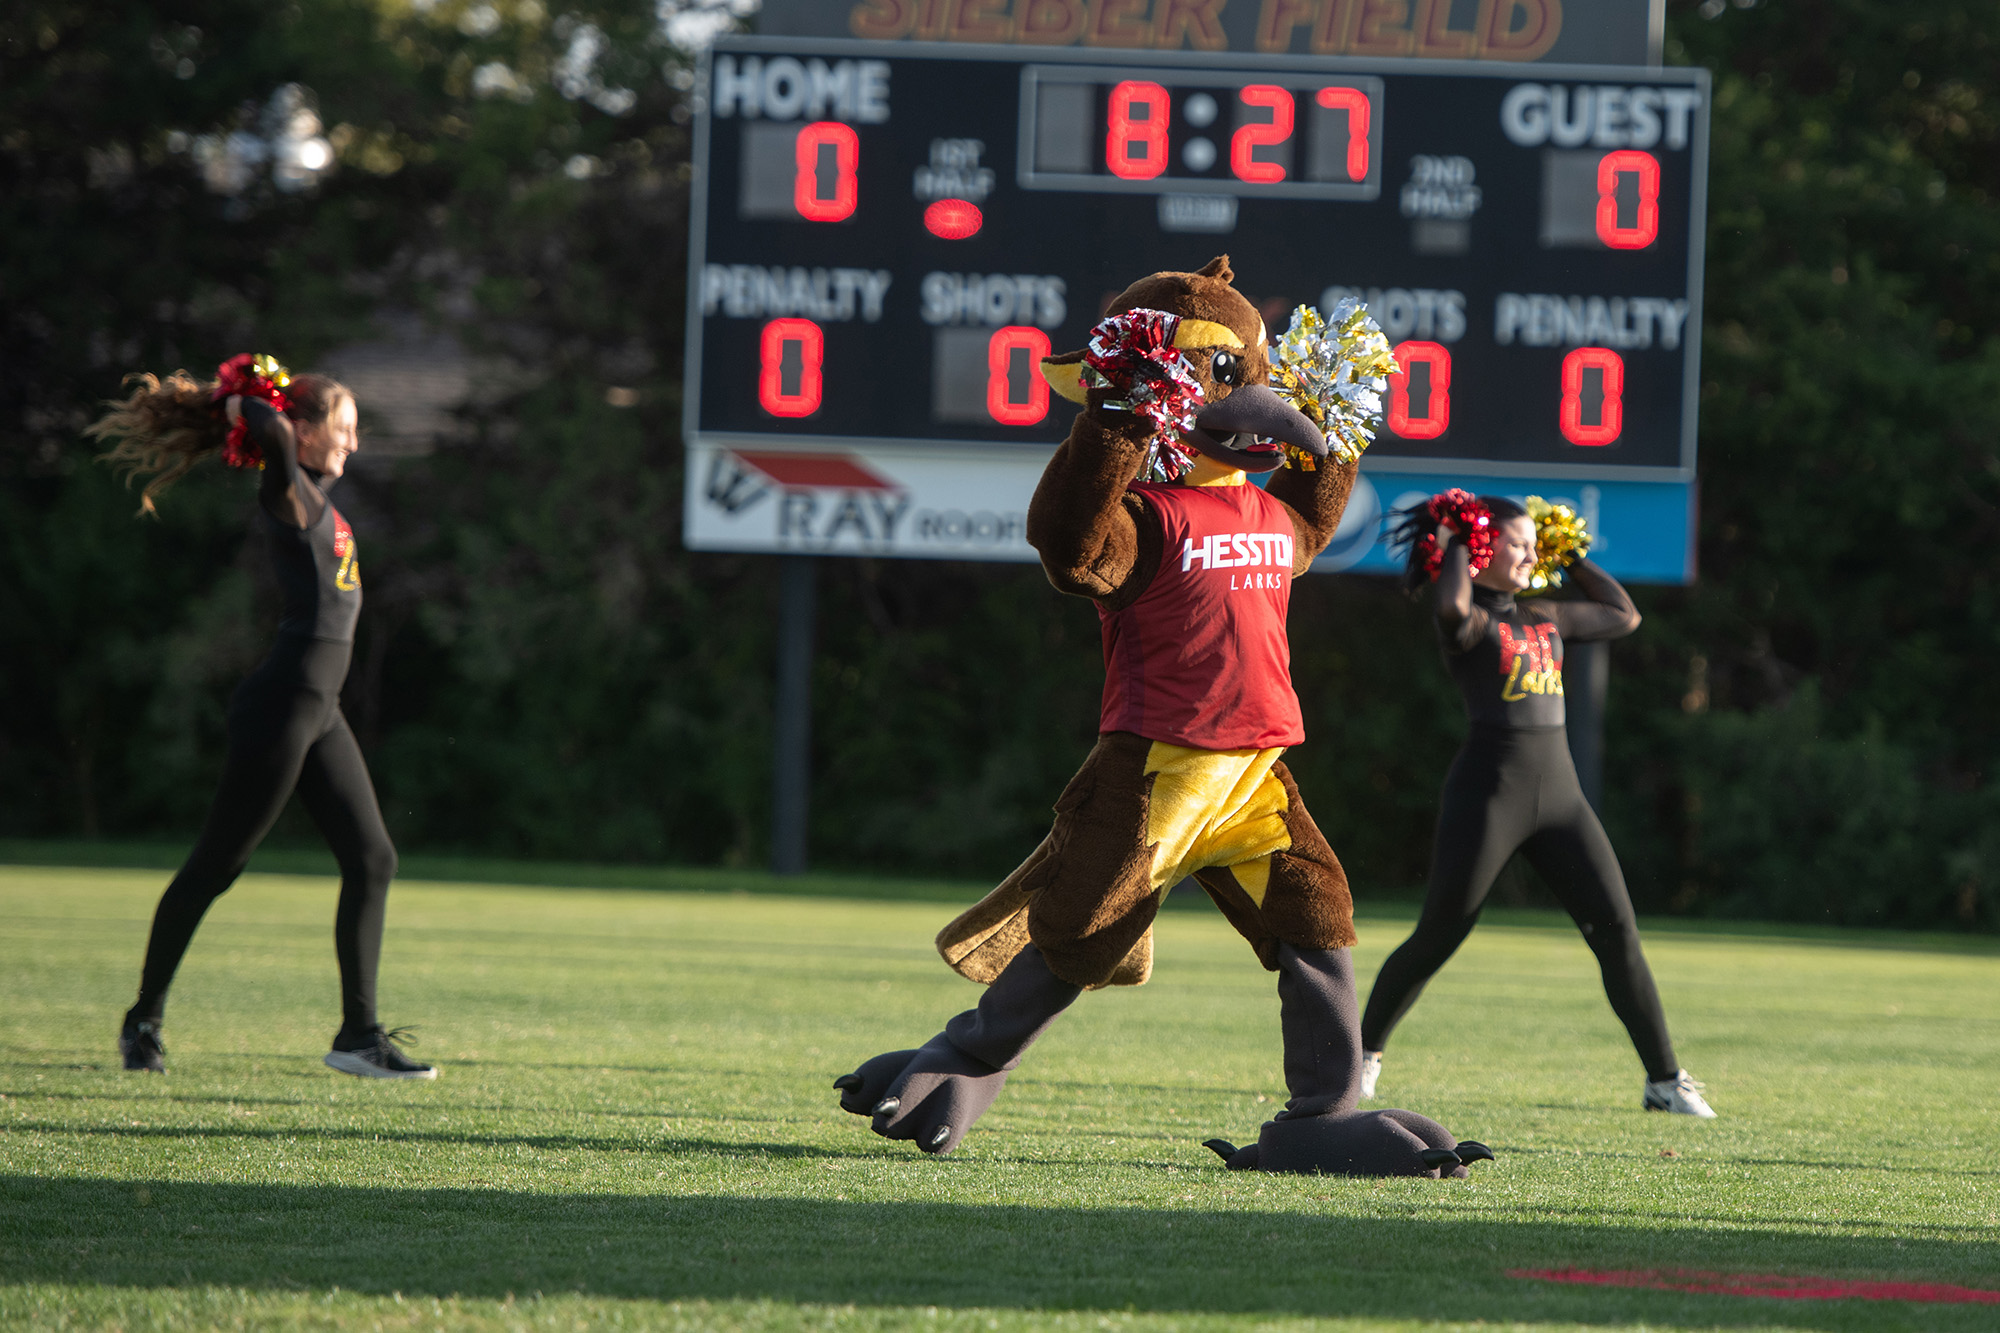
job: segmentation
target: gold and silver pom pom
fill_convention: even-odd
[[[1330,457],[1341,464],[1357,461],[1381,425],[1386,377],[1399,369],[1387,340],[1363,303],[1347,296],[1324,317],[1312,306],[1300,305],[1293,312],[1289,328],[1275,345],[1272,361],[1272,386],[1313,422],[1325,437]],[[1313,468],[1310,454],[1287,447],[1290,462],[1306,470]]]

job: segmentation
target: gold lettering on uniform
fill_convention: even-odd
[[[1503,702],[1519,702],[1531,695],[1564,695],[1564,689],[1560,666],[1556,659],[1553,625],[1539,624],[1525,627],[1522,639],[1516,640],[1509,625],[1503,623],[1497,627],[1501,654],[1501,669],[1507,675],[1500,694]]]
[[[340,564],[334,565],[334,586],[345,592],[352,592],[362,585],[362,564],[360,564],[360,546],[354,545],[354,538],[348,538],[348,552],[340,557]]]

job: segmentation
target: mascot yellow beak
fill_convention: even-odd
[[[1209,347],[1225,347],[1240,351],[1245,345],[1242,339],[1232,330],[1220,323],[1203,319],[1185,318],[1180,321],[1173,340],[1174,346],[1182,350]]]

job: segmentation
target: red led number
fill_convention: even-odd
[[[762,330],[760,348],[759,402],[773,416],[792,418],[808,416],[820,408],[822,393],[823,330],[814,321],[797,318],[782,318],[769,321]]]
[[[1022,426],[1038,424],[1048,413],[1050,387],[1040,371],[1041,361],[1051,354],[1051,341],[1043,330],[1028,326],[1008,326],[996,330],[989,340],[988,358],[987,407],[991,418],[1002,425]]]
[[[1451,353],[1439,343],[1412,340],[1397,345],[1392,351],[1401,370],[1389,376],[1390,397],[1385,421],[1391,431],[1401,438],[1427,440],[1439,437],[1448,429],[1450,412]]]
[[[1613,443],[1622,432],[1623,359],[1613,350],[1596,347],[1581,347],[1568,352],[1562,364],[1562,394],[1559,419],[1562,434],[1570,443],[1580,446],[1604,446]]]
[[[1272,121],[1245,123],[1236,130],[1231,141],[1231,167],[1235,175],[1246,182],[1264,184],[1281,182],[1286,174],[1282,164],[1254,161],[1253,152],[1258,147],[1281,143],[1290,138],[1294,125],[1294,103],[1292,95],[1283,88],[1271,85],[1249,85],[1240,90],[1240,100],[1248,107],[1269,108],[1272,113]]]
[[[843,123],[827,121],[808,124],[800,128],[795,143],[795,164],[794,204],[800,216],[812,222],[842,222],[854,213],[857,200],[858,137],[853,129]]]
[[[1620,150],[1606,154],[1599,163],[1597,174],[1598,201],[1595,218],[1596,233],[1606,246],[1621,249],[1638,249],[1651,245],[1657,237],[1659,217],[1658,200],[1661,176],[1660,165],[1651,154],[1637,150]],[[1637,176],[1637,203],[1633,226],[1621,226],[1618,193],[1621,175]]]
[[[1170,103],[1166,89],[1152,82],[1128,80],[1115,85],[1110,96],[1105,154],[1107,168],[1119,178],[1146,181],[1161,175],[1166,168]]]
[[[1346,169],[1351,182],[1366,181],[1369,165],[1370,103],[1365,93],[1358,89],[1349,87],[1327,87],[1319,90],[1316,99],[1319,106],[1332,110],[1346,110],[1348,118],[1348,140],[1346,154]]]

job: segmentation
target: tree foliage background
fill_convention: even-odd
[[[427,459],[361,460],[340,495],[361,536],[368,595],[346,702],[405,848],[692,863],[756,863],[766,843],[775,562],[682,550],[677,426],[688,166],[685,35],[729,0],[324,0],[284,5],[223,0],[23,0],[0,18],[0,353],[0,835],[191,837],[218,772],[227,694],[265,648],[275,610],[244,479],[211,467],[182,484],[150,522],[78,434],[127,369],[203,368],[253,345],[304,367],[396,311],[453,331],[497,368],[465,414],[465,436]],[[1614,651],[1608,817],[1643,908],[1861,922],[2000,927],[2000,701],[1988,680],[2000,636],[1994,553],[2000,521],[2000,0],[1673,3],[1667,56],[1716,74],[1702,421],[1701,583],[1639,592],[1647,627]],[[815,703],[813,850],[819,864],[900,873],[999,874],[1030,848],[1093,732],[1100,675],[1094,613],[1051,592],[1033,568],[844,560],[824,562]],[[1462,726],[1422,614],[1378,579],[1308,579],[1293,601],[1295,668],[1313,738],[1293,759],[1318,815],[1364,889],[1413,885],[1425,872],[1435,793]],[[334,162],[307,188],[244,156],[291,87],[322,123]]]

